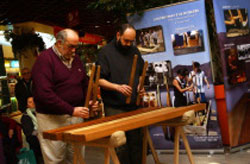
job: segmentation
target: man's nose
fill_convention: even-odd
[[[131,46],[132,43],[129,41],[125,43],[125,46]]]

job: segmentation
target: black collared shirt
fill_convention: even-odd
[[[98,57],[97,64],[101,66],[101,78],[105,79],[110,82],[112,83],[121,84],[126,84],[128,85],[130,77],[134,55],[137,54],[138,56],[136,71],[133,88],[133,93],[131,97],[131,103],[127,105],[125,102],[126,102],[126,97],[120,93],[113,91],[102,89],[101,90],[101,94],[105,105],[126,110],[129,110],[136,109],[136,105],[137,87],[139,83],[139,78],[142,73],[144,62],[139,51],[136,47],[132,46],[129,50],[125,51],[119,48],[119,47],[116,40],[112,40],[109,44],[102,48],[98,55]]]

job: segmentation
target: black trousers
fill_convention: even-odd
[[[126,137],[127,141],[126,144],[116,148],[116,152],[118,157],[121,164],[141,164],[142,162],[142,145],[143,135],[142,128],[138,128],[130,131],[125,132]],[[115,114],[125,113],[126,111],[121,109],[117,109],[110,107],[105,107],[105,112],[106,116],[117,115]]]

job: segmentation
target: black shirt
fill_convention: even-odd
[[[175,98],[174,105],[176,107],[186,106],[187,104],[187,99],[185,93],[180,92],[174,85],[174,94]],[[177,77],[176,80],[177,80],[179,84],[182,89],[185,88],[185,83],[182,81]]]
[[[125,51],[119,48],[116,39],[112,40],[109,44],[102,48],[98,56],[97,64],[101,66],[101,73],[100,77],[112,83],[121,84],[126,84],[128,85],[130,77],[134,55],[137,54],[138,56],[137,64],[136,68],[136,72],[134,80],[133,91],[131,98],[131,102],[130,104],[126,104],[126,96],[118,92],[109,90],[101,89],[101,95],[106,106],[110,106],[116,108],[127,110],[129,110],[136,109],[136,105],[137,87],[139,83],[139,78],[142,73],[144,62],[139,51],[136,47],[132,46],[129,50]]]
[[[18,103],[18,107],[21,112],[25,112],[25,111],[27,107],[27,98],[32,96],[32,81],[27,82],[23,79],[19,81],[18,82],[15,87],[15,95],[17,99]]]

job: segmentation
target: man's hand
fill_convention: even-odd
[[[89,118],[89,109],[85,107],[75,107],[72,115],[76,117],[87,118]]]
[[[130,96],[132,93],[132,88],[130,86],[123,84],[121,85],[117,84],[116,86],[116,90],[126,96]]]
[[[93,109],[92,110],[92,111],[97,112],[101,110],[100,105],[100,104],[97,100],[94,104],[93,101],[91,101],[93,100],[89,101],[89,108]]]
[[[14,131],[13,129],[9,129],[8,134],[9,138],[11,139],[13,137]]]
[[[145,91],[144,86],[141,90],[140,88],[140,85],[138,85],[137,91],[141,98],[142,96],[143,98],[144,93],[145,95]]]

